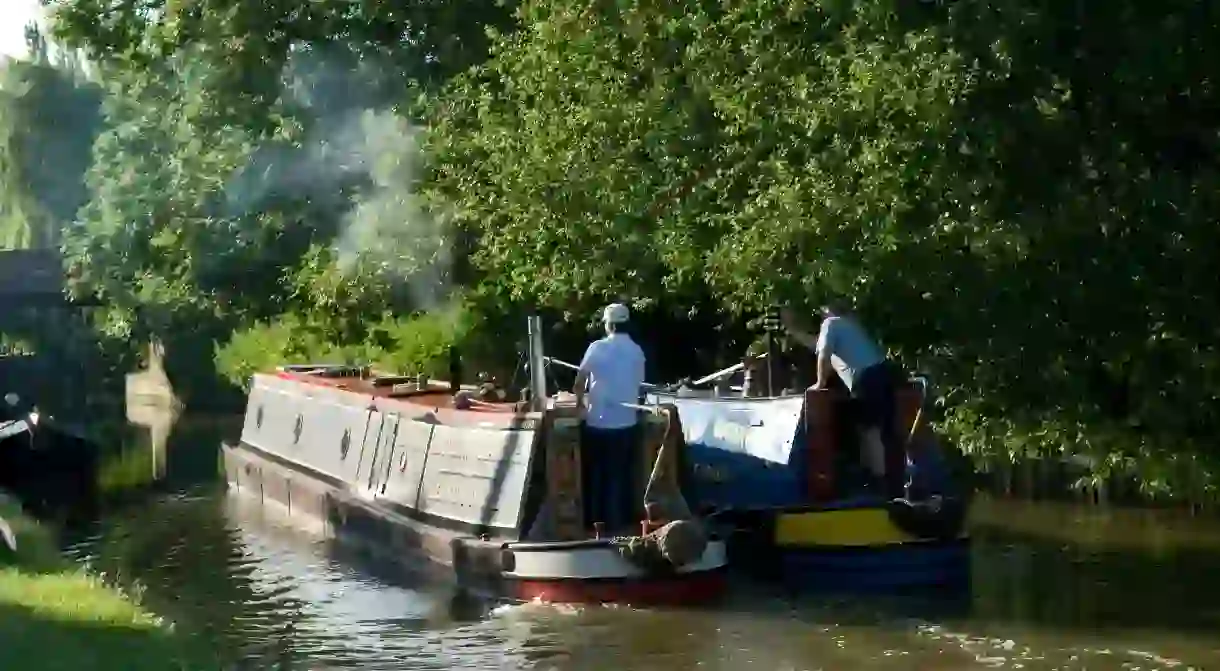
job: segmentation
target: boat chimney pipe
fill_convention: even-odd
[[[533,408],[538,411],[545,410],[547,398],[545,374],[545,355],[543,350],[542,327],[541,317],[537,315],[531,315],[528,319],[528,350],[530,374],[530,392]]]

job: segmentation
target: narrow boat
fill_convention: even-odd
[[[723,525],[722,533],[730,540],[730,560],[803,586],[854,591],[884,591],[968,586],[970,571],[970,536],[965,530],[966,500],[954,491],[910,492],[904,498],[890,499],[860,479],[857,441],[852,422],[853,402],[844,391],[810,391],[763,397],[724,394],[726,377],[742,373],[745,362],[697,382],[719,381],[715,389],[660,389],[650,392],[647,402],[676,406],[684,431],[687,461],[684,471],[688,501]],[[915,377],[898,390],[898,424],[910,456],[935,455],[940,446],[925,420],[928,380]]]
[[[0,488],[14,494],[36,515],[55,509],[86,511],[96,492],[96,473],[98,462],[98,449],[83,437],[83,433],[44,415],[14,392],[7,392],[0,404]]]
[[[670,408],[640,409],[644,423],[641,471],[648,483],[640,493],[640,527],[629,531],[586,526],[581,485],[580,419],[573,403],[547,397],[540,323],[530,319],[529,355],[531,384],[528,401],[479,400],[477,388],[375,373],[366,368],[328,365],[288,366],[253,378],[240,442],[222,448],[229,489],[288,516],[304,520],[331,539],[394,561],[430,560],[467,587],[517,599],[557,602],[618,602],[643,605],[700,603],[719,596],[725,589],[726,545],[689,512],[678,488],[678,465],[684,445],[678,413]]]
[[[21,439],[32,443],[38,423],[39,415],[36,411],[31,410],[27,411],[19,408],[20,398],[17,394],[10,392],[5,395],[3,405],[0,405],[0,444],[13,439]]]

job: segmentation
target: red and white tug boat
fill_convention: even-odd
[[[253,378],[240,444],[223,446],[230,490],[292,516],[308,518],[328,536],[394,562],[422,557],[451,568],[459,581],[495,585],[505,596],[526,601],[651,605],[699,603],[717,598],[726,590],[726,549],[723,540],[707,536],[678,493],[677,464],[684,443],[677,411],[642,412],[644,449],[637,481],[650,483],[639,495],[642,524],[634,543],[585,528],[581,479],[580,420],[574,406],[546,398],[540,325],[535,317],[529,322],[533,404],[474,399],[476,390],[397,376],[378,376],[365,369],[342,366],[294,366]],[[667,489],[668,509],[642,503],[655,489]],[[668,546],[662,541],[670,528],[684,532],[671,537],[697,540]],[[653,548],[644,562],[635,548]]]

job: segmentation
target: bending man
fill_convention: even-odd
[[[583,486],[587,527],[598,521],[604,522],[611,533],[629,529],[640,517],[631,512],[644,504],[636,499],[636,477],[640,469],[640,435],[638,431],[638,411],[622,404],[638,404],[644,379],[645,358],[641,349],[625,331],[630,315],[628,307],[616,303],[605,307],[602,320],[607,336],[590,344],[580,364],[573,391],[584,414],[581,437]]]
[[[827,306],[822,308],[823,319],[817,338],[797,327],[793,314],[789,310],[782,311],[782,318],[790,334],[798,341],[814,350],[817,355],[817,380],[814,389],[827,389],[832,372],[836,372],[854,398],[860,403],[861,453],[863,464],[874,476],[884,482],[887,496],[894,498],[902,497],[905,489],[905,454],[896,432],[896,376],[882,349],[847,310]]]

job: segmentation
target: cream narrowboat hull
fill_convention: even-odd
[[[241,441],[223,448],[226,477],[232,492],[283,514],[337,542],[389,561],[416,562],[422,559],[446,568],[456,581],[516,599],[576,602],[684,603],[713,599],[724,591],[725,543],[711,539],[699,560],[667,572],[646,571],[624,557],[607,539],[590,539],[583,525],[579,487],[579,453],[575,419],[550,412],[522,412],[507,404],[482,404],[475,409],[453,409],[449,390],[425,390],[393,396],[361,379],[318,368],[254,376]],[[543,510],[549,511],[552,530],[538,539]]]

